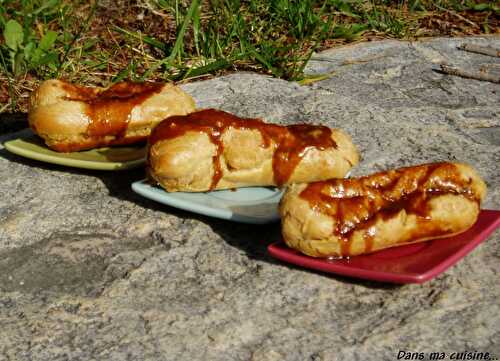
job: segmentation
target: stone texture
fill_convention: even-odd
[[[400,286],[361,281],[304,270],[275,261],[266,254],[266,246],[279,238],[279,225],[256,226],[237,224],[184,212],[145,200],[130,190],[130,183],[143,177],[142,170],[112,173],[63,168],[18,157],[0,149],[0,360],[369,360],[395,360],[399,350],[421,352],[488,351],[500,358],[500,293],[499,280],[500,236],[498,231],[457,265],[427,284]],[[473,164],[488,182],[489,191],[486,208],[500,208],[498,165],[500,150],[500,85],[446,76],[432,71],[434,61],[443,59],[454,64],[473,66],[498,63],[497,59],[455,50],[461,39],[436,39],[417,43],[388,41],[354,45],[317,54],[307,67],[308,74],[332,73],[331,77],[306,87],[256,74],[240,73],[182,86],[196,98],[199,107],[217,107],[245,116],[254,116],[285,124],[300,121],[337,126],[350,132],[363,154],[362,164],[353,172],[357,175],[387,168],[440,160],[460,160]],[[470,42],[500,47],[499,38],[468,38]],[[8,133],[0,137],[2,142],[21,133]]]

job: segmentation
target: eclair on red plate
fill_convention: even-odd
[[[450,236],[463,232],[474,224],[478,216],[481,202],[485,197],[486,185],[474,169],[467,165],[456,163],[435,163],[387,171],[359,178],[345,179],[336,179],[306,184],[291,185],[284,194],[280,204],[280,214],[282,218],[282,235],[287,245],[307,255],[316,257],[351,256],[368,253],[386,248]]]

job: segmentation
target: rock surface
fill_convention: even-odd
[[[396,360],[399,350],[418,352],[488,351],[500,358],[500,235],[498,231],[458,264],[426,284],[400,286],[355,280],[304,270],[275,261],[266,254],[266,245],[279,239],[279,225],[257,226],[237,224],[184,212],[145,200],[131,191],[130,183],[143,177],[142,170],[111,173],[73,169],[33,161],[12,155],[0,146],[0,360],[385,360]],[[245,116],[255,116],[278,122],[318,122],[348,130],[364,157],[355,175],[393,167],[440,160],[458,160],[474,164],[490,186],[485,208],[500,208],[500,85],[448,76],[432,71],[434,60],[475,67],[485,64],[498,64],[498,59],[455,49],[463,39],[437,39],[417,43],[383,41],[330,50],[313,57],[306,71],[311,75],[331,73],[329,78],[304,86],[259,75],[241,73],[185,85],[200,107],[217,107]],[[499,38],[468,38],[468,42],[500,47]],[[1,142],[16,137],[20,133],[9,133],[0,137]]]

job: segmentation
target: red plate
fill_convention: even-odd
[[[320,258],[309,257],[287,247],[282,241],[269,245],[268,250],[272,257],[303,267],[346,276],[379,281],[397,283],[422,283],[435,277],[456,263],[470,252],[500,226],[500,211],[492,210],[482,210],[475,225],[465,232],[456,236],[393,248],[380,251],[371,254],[352,257],[348,259],[331,260]]]

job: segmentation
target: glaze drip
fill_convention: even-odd
[[[86,103],[86,107],[85,111],[90,120],[87,130],[87,135],[91,137],[97,137],[114,136],[119,139],[124,137],[126,133],[132,109],[136,106],[142,103],[155,93],[159,93],[165,84],[158,83],[144,83],[122,82],[116,84],[105,90],[83,87],[67,83],[63,83],[63,89],[69,94],[66,98],[70,100],[80,101]]]

